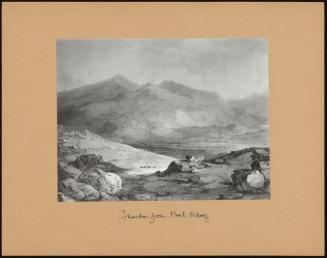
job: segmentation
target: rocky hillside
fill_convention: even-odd
[[[206,160],[202,157],[194,157],[189,155],[183,160],[179,160],[134,148],[121,144],[105,140],[100,137],[89,132],[67,131],[60,127],[58,134],[58,201],[98,201],[121,200],[201,200],[206,199],[210,200],[219,199],[266,199],[270,197],[269,154],[269,148],[248,148],[226,153],[221,153],[211,159]],[[256,181],[246,179],[251,177],[257,179]],[[258,178],[262,181],[258,187]]]

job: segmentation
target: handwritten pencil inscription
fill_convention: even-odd
[[[120,220],[123,221],[145,221],[151,224],[155,223],[162,220],[175,220],[188,219],[197,220],[201,222],[209,222],[209,216],[207,213],[203,212],[196,211],[190,210],[188,211],[184,210],[180,211],[172,210],[165,212],[151,212],[147,213],[139,212],[130,212],[126,210],[121,210],[120,216]]]

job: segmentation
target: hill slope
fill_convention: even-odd
[[[169,165],[171,161],[175,160],[174,158],[139,149],[134,148],[128,145],[115,142],[104,139],[101,137],[86,130],[82,131],[70,131],[59,132],[58,138],[59,156],[59,163],[61,162],[65,163],[72,162],[81,154],[91,154],[102,155],[104,162],[109,162],[120,168],[122,168],[126,170],[128,174],[141,174],[154,173],[155,171],[164,169]]]
[[[203,127],[201,131],[205,137],[206,132],[219,136],[226,132],[226,128],[231,128],[230,132],[237,131],[237,133],[255,129],[266,121],[261,116],[235,107],[237,104],[226,103],[221,97],[212,92],[197,90],[172,81],[165,81],[158,85],[149,84],[143,85],[137,85],[120,74],[105,81],[70,91],[58,93],[58,124],[79,128],[84,127],[104,137],[118,138],[128,141],[137,141],[177,139],[192,137],[190,133],[196,127]]]

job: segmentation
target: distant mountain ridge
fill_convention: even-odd
[[[102,136],[129,140],[142,141],[157,139],[179,139],[192,136],[191,131],[200,126],[204,135],[208,132],[212,135],[217,134],[217,136],[225,134],[227,128],[231,133],[256,129],[267,121],[265,114],[266,110],[257,110],[258,102],[261,109],[268,99],[254,97],[237,101],[227,102],[214,92],[198,90],[173,81],[164,81],[157,85],[149,83],[142,86],[131,81],[124,76],[120,74],[106,80],[68,91],[58,92],[58,124],[73,127],[84,127]]]
[[[237,112],[242,112],[246,111],[248,113],[259,117],[262,118],[263,123],[268,123],[269,102],[268,95],[269,94],[263,93],[259,94],[253,94],[245,98],[241,99],[228,101],[228,105]]]

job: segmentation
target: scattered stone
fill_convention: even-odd
[[[78,182],[71,178],[69,178],[65,180],[60,182],[59,186],[61,191],[66,195],[74,199],[75,200],[95,200],[99,199],[99,192],[96,190],[90,185],[83,183]]]

